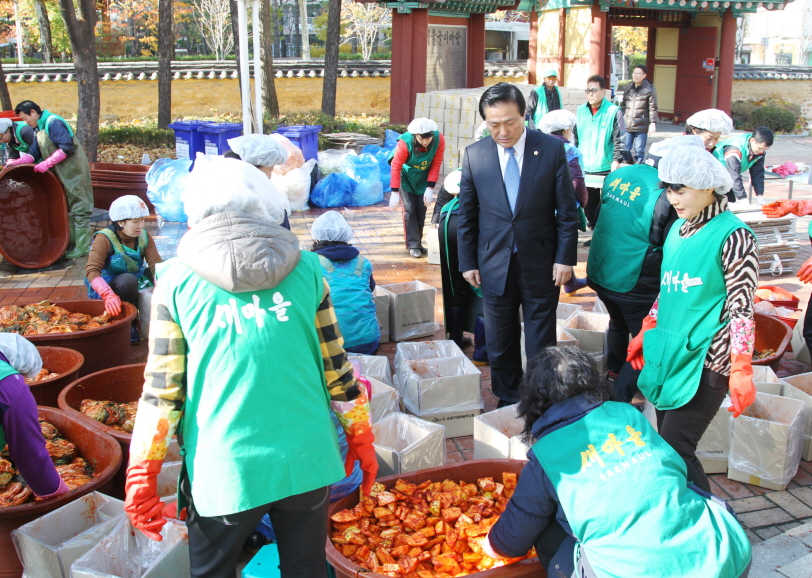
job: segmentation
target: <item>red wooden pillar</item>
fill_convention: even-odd
[[[411,13],[403,13],[393,10],[392,26],[393,50],[391,66],[390,93],[390,123],[403,124],[412,121],[416,100],[416,94],[426,91],[427,60],[428,9],[412,9]],[[484,50],[484,17],[483,19],[483,52]]]
[[[730,114],[732,99],[732,90],[735,56],[736,34],[737,23],[730,9],[724,12],[722,22],[718,76],[716,108],[724,111]]]
[[[559,73],[558,86],[566,86],[565,81],[566,40],[567,14],[565,8],[559,8],[559,50],[558,54],[559,60]]]
[[[606,42],[608,13],[600,11],[600,6],[596,1],[592,7],[592,24],[590,28],[590,75],[596,75],[607,76],[606,63],[607,55]]]
[[[538,13],[534,10],[532,10],[529,17],[530,25],[528,49],[528,84],[534,85],[537,84],[537,52],[538,30]]]
[[[654,76],[655,57],[656,45],[656,34],[657,28],[651,26],[648,30],[647,46],[646,65],[648,71],[647,78],[653,85],[655,81]]]
[[[477,88],[483,86],[484,82],[486,30],[485,29],[485,14],[471,13],[468,21],[467,40],[467,88]]]

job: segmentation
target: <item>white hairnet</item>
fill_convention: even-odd
[[[239,155],[242,160],[256,166],[270,167],[286,163],[288,158],[288,154],[284,146],[269,135],[250,134],[229,139],[227,142],[232,151]]]
[[[652,144],[649,150],[649,154],[658,157],[663,157],[671,151],[679,147],[688,146],[701,148],[705,151],[705,145],[701,138],[695,135],[681,135],[668,138],[656,143]]]
[[[436,122],[430,119],[420,117],[422,118],[417,118],[411,121],[407,128],[407,132],[414,134],[422,134],[439,130]]]
[[[311,237],[316,241],[339,241],[348,243],[351,239],[353,234],[353,230],[342,215],[335,211],[328,211],[317,218],[313,223],[311,230]]]
[[[724,134],[732,133],[733,127],[733,123],[731,118],[723,111],[716,109],[707,109],[695,113],[686,120],[686,124],[702,130]]]
[[[149,216],[149,210],[145,202],[136,195],[125,195],[114,200],[111,204],[109,210],[109,216],[112,221],[121,221],[129,219],[136,219]]]
[[[0,134],[4,133],[10,129],[13,125],[13,123],[10,119],[6,118],[0,118]]]
[[[462,172],[461,169],[457,169],[449,174],[445,179],[443,185],[447,192],[454,195],[458,195],[460,191],[460,184]]]
[[[540,120],[538,129],[545,133],[550,134],[556,131],[563,130],[572,130],[576,125],[576,115],[570,111],[563,109],[559,109],[546,113]]]
[[[11,366],[26,377],[32,378],[36,376],[42,368],[42,361],[39,353],[35,346],[21,335],[13,333],[0,333],[0,351],[6,358]]]
[[[662,182],[674,184],[680,184],[699,190],[712,188],[716,194],[722,195],[731,189],[733,181],[724,165],[710,153],[702,148],[689,146],[676,148],[663,157],[659,164],[658,175]]]
[[[207,217],[221,212],[234,211],[254,216],[274,224],[282,224],[286,211],[290,212],[290,205],[286,195],[278,191],[265,174],[250,164],[240,160],[199,154],[195,162],[194,168],[186,181],[186,186],[181,195],[189,226],[193,226]]]

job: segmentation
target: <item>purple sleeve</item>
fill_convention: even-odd
[[[60,478],[45,447],[45,443],[38,420],[38,413],[35,400],[22,375],[16,374],[0,380],[0,412],[2,412],[2,423],[11,458],[19,472],[35,494],[39,496],[49,495],[57,491],[60,483]]]

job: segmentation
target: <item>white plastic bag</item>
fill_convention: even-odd
[[[304,165],[305,161],[302,151],[297,147],[287,138],[279,134],[274,133],[270,135],[286,149],[288,155],[286,163],[275,165],[273,171],[274,172],[284,175],[294,169],[300,168]]]
[[[283,177],[286,184],[286,193],[293,211],[305,211],[309,209],[309,201],[311,185],[312,180],[311,175],[316,163],[316,159],[311,159],[299,168],[291,170]]]
[[[318,160],[319,172],[322,177],[332,173],[339,171],[346,155],[357,155],[354,149],[327,149],[318,153]]]

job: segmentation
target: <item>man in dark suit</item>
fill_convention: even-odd
[[[575,195],[562,141],[524,126],[525,102],[519,89],[509,83],[499,83],[484,91],[478,107],[491,136],[467,147],[463,160],[458,223],[459,267],[470,284],[482,288],[487,344],[492,373],[492,391],[500,399],[499,407],[519,401],[518,389],[522,378],[519,309],[523,312],[527,359],[533,358],[544,347],[556,344],[556,310],[561,286],[570,279],[577,257],[577,224]]]

